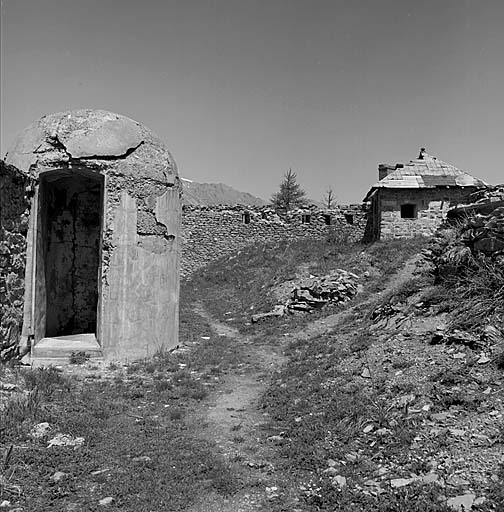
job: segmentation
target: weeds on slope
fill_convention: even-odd
[[[302,241],[247,249],[232,257],[224,259],[195,274],[191,280],[182,284],[181,296],[180,339],[195,346],[190,353],[178,355],[161,353],[151,360],[132,364],[124,368],[118,365],[112,367],[108,375],[92,375],[84,382],[63,376],[55,368],[21,372],[16,376],[19,386],[25,390],[4,409],[0,435],[0,449],[6,456],[0,482],[3,486],[2,497],[25,510],[100,510],[99,499],[113,497],[108,510],[184,510],[200,493],[213,491],[224,494],[232,493],[240,485],[209,443],[195,438],[184,424],[184,413],[201,400],[223,372],[237,363],[241,357],[233,340],[213,335],[207,321],[193,310],[194,303],[203,302],[212,315],[243,327],[252,311],[269,308],[274,303],[270,293],[278,283],[294,277],[299,266],[304,265],[310,272],[323,274],[338,266],[357,273],[369,272],[368,290],[379,290],[384,284],[383,278],[414,253],[425,241],[390,242],[364,246]],[[84,438],[84,444],[77,449],[65,446],[48,448],[48,440],[57,433]],[[47,436],[36,438],[30,435],[33,426],[44,421],[51,426]],[[309,318],[300,316],[285,321],[302,325]],[[334,406],[328,408],[327,415],[339,415],[338,409]],[[318,442],[320,430],[315,428],[312,441]],[[304,458],[302,449],[298,458]]]
[[[504,325],[504,266],[495,260],[481,256],[474,259],[473,265],[462,272],[455,274],[444,280],[443,285],[452,293],[451,297],[456,297],[451,318],[452,327],[467,330],[476,330],[481,329],[490,324],[497,325]]]
[[[504,260],[502,256],[487,256],[479,252],[472,252],[461,240],[463,236],[463,228],[466,224],[467,218],[439,231],[427,250],[433,265],[433,272],[436,278],[437,290],[438,297],[442,298],[446,308],[451,314],[451,328],[460,329],[480,333],[486,325],[504,326]]]
[[[182,294],[188,301],[199,300],[204,302],[206,308],[214,317],[228,321],[241,329],[249,322],[252,313],[269,311],[277,302],[273,290],[280,284],[296,278],[296,274],[301,267],[313,275],[324,275],[334,269],[342,268],[362,276],[367,272],[368,280],[362,280],[365,290],[361,297],[366,297],[384,288],[388,278],[408,259],[419,252],[426,244],[425,238],[379,242],[367,245],[342,241],[336,243],[332,238],[327,240],[309,240],[287,241],[259,246],[248,247],[231,256],[223,257],[201,270],[194,273],[191,278],[182,284]],[[327,312],[313,312],[310,317],[324,316]],[[301,319],[299,323],[304,323],[306,319]]]
[[[284,471],[294,476],[298,483],[300,505],[305,511],[333,510],[350,511],[417,512],[424,511],[441,512],[451,510],[437,500],[440,494],[439,490],[428,486],[412,485],[406,489],[375,489],[371,475],[380,475],[380,468],[393,464],[404,478],[428,471],[418,459],[410,456],[409,447],[417,433],[418,421],[392,406],[393,392],[386,392],[384,383],[371,374],[371,379],[360,378],[361,369],[345,364],[352,353],[363,351],[362,346],[351,344],[351,334],[324,335],[306,342],[296,342],[289,348],[289,363],[273,377],[273,381],[263,398],[262,406],[269,414],[274,428],[281,431],[284,438],[279,447],[280,464]],[[272,504],[271,510],[278,511],[289,510],[280,502]],[[344,483],[339,486],[333,481],[336,474]],[[363,333],[366,327],[364,320],[357,328]]]
[[[137,511],[166,510],[175,511],[187,509],[200,493],[215,492],[226,495],[234,492],[239,483],[216,452],[211,442],[195,437],[184,422],[185,413],[203,399],[225,370],[234,365],[239,357],[230,339],[213,335],[207,322],[189,309],[182,313],[181,335],[198,342],[190,353],[159,353],[154,358],[124,366],[112,365],[108,371],[92,373],[84,380],[64,375],[54,367],[30,370],[3,371],[3,379],[10,375],[22,391],[15,394],[3,409],[0,430],[0,454],[4,455],[4,464],[0,471],[1,498],[26,511],[75,510],[103,510],[98,501],[107,497],[114,498],[106,510]],[[81,446],[48,446],[50,440],[60,433],[85,440]],[[49,431],[40,437],[33,436],[34,426],[44,422],[48,423]]]
[[[423,413],[422,408],[409,415],[408,399],[420,394],[420,383],[398,380],[392,388],[383,376],[374,375],[367,358],[373,348],[374,339],[380,334],[370,328],[371,303],[367,302],[344,317],[335,332],[292,343],[287,350],[289,362],[274,376],[261,404],[271,418],[270,428],[281,433],[282,439],[278,441],[280,460],[278,464],[295,482],[296,491],[289,490],[291,501],[286,505],[281,499],[271,504],[271,510],[277,512],[297,509],[305,511],[394,512],[449,512],[448,496],[457,491],[422,479],[433,472],[432,460],[452,442],[446,432],[418,444],[425,434],[423,423],[426,415],[459,408],[469,415],[490,406],[488,395],[457,389],[457,385],[468,384],[467,374],[447,373],[445,364],[439,363],[442,372],[430,376],[421,369],[415,375],[425,382],[429,404]],[[468,295],[462,297],[469,302],[475,297],[494,297],[503,291],[497,269],[481,268],[484,276],[472,275],[458,281]],[[419,293],[432,280],[430,276],[420,275],[381,295],[382,305],[395,300],[403,302]],[[495,483],[490,483],[485,491],[486,500],[473,508],[482,511],[498,510],[504,501],[504,496],[498,480],[504,469],[496,467]],[[381,357],[380,363],[388,361],[394,374],[413,365],[412,356],[401,358],[402,345],[392,343],[386,350],[398,350],[398,357]],[[486,307],[485,320],[498,317],[502,302],[493,309]],[[444,287],[430,293],[437,296],[449,297],[453,292]],[[500,443],[502,438],[495,435],[492,442]],[[423,340],[418,342],[418,350],[423,350]],[[400,265],[392,265],[388,270],[395,271]],[[411,333],[405,332],[400,335],[410,339]],[[453,367],[453,359],[448,364]]]

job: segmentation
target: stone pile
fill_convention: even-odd
[[[459,345],[464,345],[474,350],[493,347],[496,352],[501,352],[504,348],[504,337],[500,329],[493,325],[486,325],[484,329],[478,334],[473,333],[457,329],[450,329],[444,324],[440,324],[436,329],[429,343],[433,345],[442,343],[448,345],[454,344]]]
[[[342,303],[352,299],[357,294],[358,288],[357,281],[359,278],[356,274],[340,269],[338,269],[325,276],[321,277],[312,277],[305,279],[298,283],[292,291],[287,306],[288,309],[296,311],[310,311],[324,306],[329,303]]]
[[[282,316],[286,313],[305,312],[309,312],[323,307],[329,304],[334,304],[343,303],[352,299],[359,292],[359,286],[357,282],[359,278],[356,274],[341,269],[337,269],[332,271],[327,275],[320,277],[311,276],[300,281],[294,284],[284,304],[275,306],[271,312],[253,315],[252,322],[256,322],[262,319],[273,316]]]
[[[448,213],[448,219],[455,219],[463,222],[461,241],[474,252],[480,252],[486,255],[497,255],[504,254],[504,185],[499,185],[482,191],[481,190],[469,197],[473,201],[469,204],[457,206]]]

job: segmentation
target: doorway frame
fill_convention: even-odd
[[[51,169],[44,170],[39,173],[35,191],[32,211],[35,217],[32,224],[32,234],[27,253],[30,249],[32,254],[27,254],[27,261],[31,261],[29,278],[30,296],[31,335],[33,336],[32,348],[43,340],[48,338],[46,334],[47,290],[45,283],[45,252],[42,258],[40,252],[45,249],[46,236],[44,236],[46,217],[44,210],[45,206],[43,198],[44,192],[44,184],[52,177],[67,177],[86,176],[100,182],[100,195],[99,202],[100,214],[97,283],[96,328],[94,333],[81,333],[85,334],[93,334],[97,343],[101,348],[102,328],[102,315],[103,239],[106,211],[105,202],[106,192],[105,194],[106,180],[103,174],[83,166],[78,167]],[[38,282],[39,278],[43,280],[42,288]],[[60,338],[54,336],[50,339]],[[41,302],[43,307],[38,307]]]

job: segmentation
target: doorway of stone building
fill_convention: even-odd
[[[103,175],[84,169],[77,171],[60,170],[41,173],[37,209],[38,213],[35,256],[34,311],[34,337],[35,345],[32,354],[41,357],[66,357],[72,353],[85,353],[95,357],[99,351],[99,318],[102,225],[103,221]]]

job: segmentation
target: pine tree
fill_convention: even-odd
[[[280,185],[280,190],[273,195],[271,201],[274,208],[279,209],[291,210],[293,208],[305,206],[307,204],[307,200],[305,192],[297,182],[297,174],[290,169],[285,173],[284,178]]]

